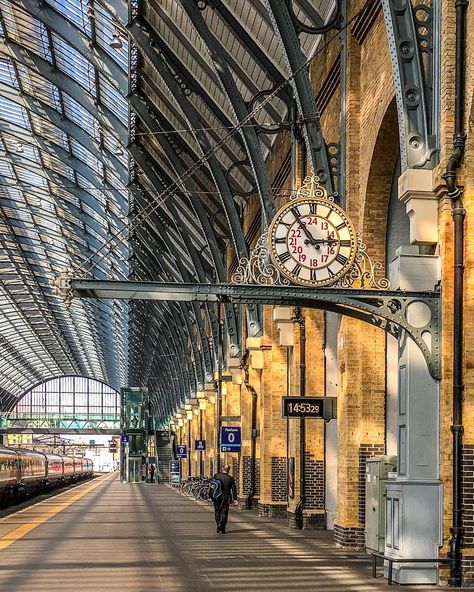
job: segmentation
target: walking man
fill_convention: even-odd
[[[217,526],[217,533],[225,534],[230,504],[233,503],[237,504],[237,493],[235,479],[229,475],[230,470],[230,466],[225,466],[222,472],[215,475],[214,479],[220,482],[221,488],[221,494],[218,499],[213,499],[215,514],[215,518]]]
[[[152,462],[149,466],[149,469],[150,483],[154,483],[154,481],[155,469],[156,469],[154,464]]]

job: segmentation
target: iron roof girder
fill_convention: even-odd
[[[249,119],[249,111],[237,88],[236,83],[225,61],[220,54],[219,49],[200,12],[199,8],[194,3],[180,0],[180,4],[206,47],[213,62],[215,72],[219,79],[221,88],[231,105],[236,119],[242,127],[240,131],[244,140],[248,156],[254,175],[264,214],[267,224],[271,222],[276,212],[275,204],[272,198],[272,191],[265,164],[259,140],[255,130],[252,126],[245,126],[244,122]]]
[[[251,303],[306,306],[334,312],[362,320],[398,337],[400,329],[405,330],[419,348],[423,355],[430,373],[435,379],[440,379],[441,373],[440,331],[441,321],[441,292],[419,292],[340,288],[311,288],[295,286],[263,285],[203,284],[181,284],[150,282],[146,283],[130,282],[98,282],[76,279],[72,279],[69,288],[74,295],[83,298],[93,298],[112,297],[123,299],[148,299],[164,301],[171,298],[176,301],[191,302],[216,302],[240,304]],[[411,305],[422,301],[430,310],[430,320],[423,326],[416,326],[409,321],[409,309]],[[426,335],[429,335],[431,344],[427,343]]]
[[[293,76],[292,83],[300,117],[302,121],[309,162],[315,174],[320,177],[321,184],[325,187],[331,195],[334,191],[327,152],[313,90],[306,65],[307,61],[302,51],[296,30],[285,0],[262,0],[271,19],[275,33],[279,40],[282,51],[286,61],[289,75]]]

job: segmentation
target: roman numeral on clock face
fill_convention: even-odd
[[[343,222],[341,223],[337,226],[336,227],[337,230],[340,230],[346,226],[346,224],[347,223]]]
[[[293,269],[292,272],[293,274],[298,276],[300,271],[301,271],[302,267],[303,266],[299,263],[297,263]]]
[[[339,243],[341,247],[350,247],[351,245],[351,241],[347,239],[343,240],[341,240],[340,243]]]
[[[311,203],[309,204],[310,210],[310,215],[316,215],[317,213],[317,204],[315,203]]]
[[[345,265],[348,260],[348,258],[343,255],[339,253],[336,257],[335,260],[341,264],[341,265]]]
[[[280,238],[276,238],[274,242],[276,243],[274,244],[284,244],[286,241],[286,237],[278,237]]]
[[[310,280],[313,281],[317,281],[317,269],[310,268]]]
[[[291,258],[289,251],[285,251],[285,252],[281,254],[278,256],[281,262],[283,262],[283,263],[287,261]]]

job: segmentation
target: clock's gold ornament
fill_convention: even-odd
[[[321,287],[334,284],[347,273],[354,263],[357,251],[357,238],[355,230],[345,211],[328,198],[325,189],[319,185],[317,177],[309,177],[298,191],[294,199],[286,204],[278,211],[269,228],[269,244],[271,258],[282,274],[294,283],[308,286]]]
[[[377,277],[384,269],[380,262],[373,262],[367,253],[365,244],[355,230],[349,217],[320,184],[317,175],[305,178],[303,184],[284,206],[277,212],[269,228],[265,230],[248,258],[241,258],[232,279],[233,284],[282,285],[298,284],[305,286],[319,288],[323,287],[389,289],[389,281],[384,277]]]

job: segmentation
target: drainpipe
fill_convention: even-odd
[[[203,438],[203,415],[202,410],[203,409],[199,408],[199,439],[202,440]],[[204,452],[199,452],[199,472],[201,477],[204,477],[204,460],[203,458]]]
[[[251,509],[252,505],[252,499],[256,492],[256,451],[257,429],[257,401],[258,399],[256,391],[249,381],[249,371],[248,360],[249,352],[247,349],[243,358],[244,380],[244,385],[252,396],[251,415],[251,437],[250,460],[250,483],[249,492],[246,498],[246,509]]]
[[[216,440],[215,473],[220,473],[221,469],[221,435],[220,435],[222,419],[222,378],[223,356],[223,329],[224,331],[222,316],[221,303],[218,303],[218,323],[219,331],[217,347],[217,368],[216,403]]]
[[[295,524],[298,529],[303,529],[303,512],[305,504],[305,492],[306,488],[305,475],[305,443],[306,439],[305,418],[300,418],[300,444],[299,448],[300,464],[299,471],[300,493],[300,498],[295,510]],[[306,396],[306,332],[305,319],[301,314],[301,307],[295,307],[295,320],[300,324],[300,396]]]
[[[453,336],[453,421],[451,428],[453,439],[453,510],[449,557],[450,561],[450,571],[449,586],[460,587],[462,582],[461,559],[462,561],[461,547],[464,531],[462,520],[462,442],[463,438],[462,401],[464,388],[463,379],[463,317],[464,225],[465,211],[463,205],[461,190],[457,186],[457,170],[461,165],[465,147],[466,136],[464,126],[465,70],[466,11],[469,0],[456,0],[456,44],[455,67],[455,122],[453,152],[448,162],[444,177],[448,190],[448,195],[451,199],[454,231],[454,280],[453,311],[454,315]]]

